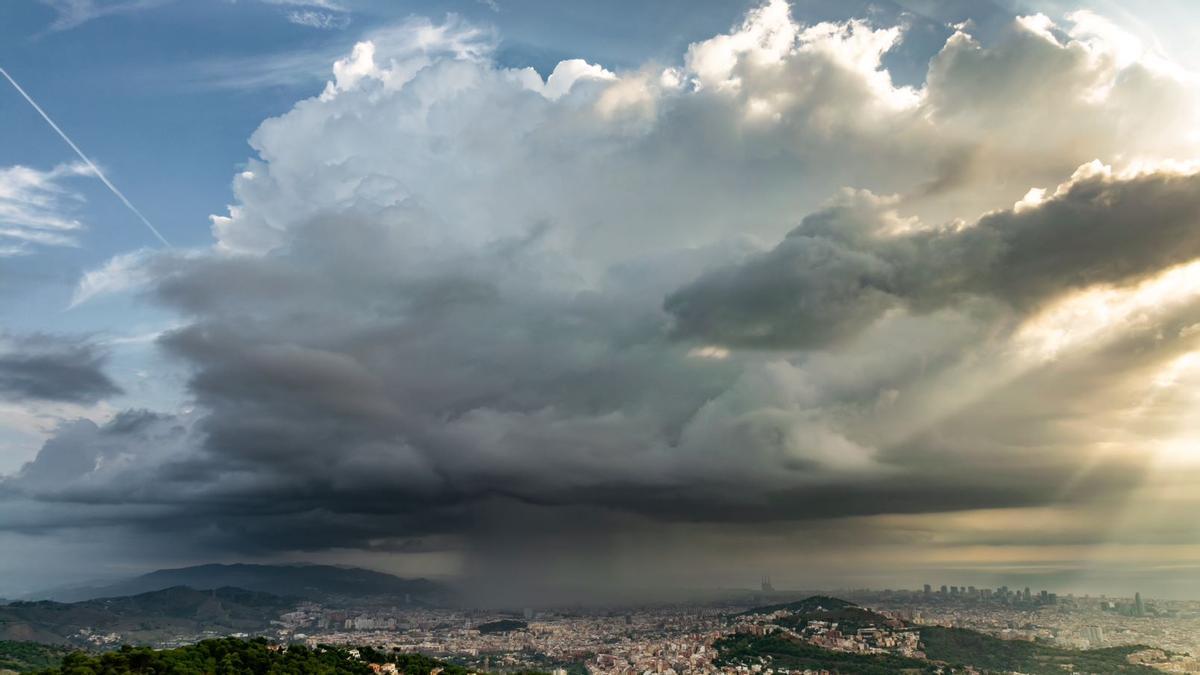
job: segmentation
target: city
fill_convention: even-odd
[[[1200,669],[1200,0],[0,0],[0,675],[1155,675]]]
[[[133,644],[169,652],[229,639],[262,642],[272,654],[293,654],[297,649],[380,668],[457,668],[451,675],[536,672],[557,675],[729,675],[840,672],[1005,672],[1058,673],[1064,668],[1101,673],[1200,672],[1200,601],[1065,593],[1044,589],[924,584],[920,589],[838,589],[824,592],[779,589],[764,575],[759,588],[680,592],[678,600],[640,603],[536,604],[520,608],[475,608],[454,584],[400,578],[365,569],[323,566],[204,565],[154,572],[110,586],[62,593],[86,593],[95,599],[0,603],[0,664],[6,650],[30,651],[36,642],[94,655],[123,654]],[[302,592],[307,598],[279,596],[265,590]],[[257,590],[225,586],[233,578]],[[135,595],[112,597],[121,588]],[[409,655],[427,660],[403,663]]]
[[[812,621],[798,627],[780,628],[772,622],[791,613],[787,609],[752,617],[738,616],[753,604],[770,605],[807,594],[773,591],[736,601],[623,610],[544,610],[502,613],[384,608],[329,608],[310,603],[281,616],[270,637],[285,643],[369,645],[383,649],[427,654],[483,670],[557,669],[584,668],[593,674],[626,675],[637,673],[734,673],[746,671],[743,666],[714,666],[714,642],[741,633],[762,635],[775,630],[829,650],[863,654],[886,653],[923,659],[917,628],[925,625],[972,629],[1005,640],[1043,642],[1074,650],[1139,644],[1163,650],[1151,660],[1166,673],[1200,671],[1200,605],[1200,602],[1054,594],[1043,590],[927,588],[923,590],[846,590],[830,592],[879,613],[887,622],[840,632],[836,623]],[[495,632],[480,631],[491,623],[512,621],[515,626]]]

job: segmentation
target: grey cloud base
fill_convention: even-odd
[[[120,389],[103,370],[105,355],[100,348],[85,341],[76,341],[48,335],[6,336],[0,334],[0,388],[0,398],[85,403],[89,403],[120,393]]]
[[[1066,294],[1099,285],[1127,285],[1200,257],[1200,176],[1158,172],[1122,180],[1100,173],[1074,179],[1040,204],[990,213],[973,224],[897,233],[887,231],[898,219],[887,202],[863,194],[807,218],[774,249],[738,265],[715,271],[667,297],[664,308],[674,316],[676,336],[734,346],[810,349],[849,337],[897,306],[923,313],[955,304],[970,295],[993,298],[1027,314]]]
[[[1032,17],[1016,21],[987,45],[958,30],[934,57],[922,89],[895,86],[881,59],[905,36],[901,29],[856,22],[801,25],[778,0],[753,11],[742,26],[691,47],[680,66],[615,73],[581,61],[564,61],[546,81],[531,71],[499,68],[446,25],[446,44],[416,55],[365,42],[337,64],[326,91],[263,123],[251,140],[257,155],[234,180],[236,205],[213,221],[215,244],[210,250],[147,254],[93,277],[94,289],[138,283],[181,320],[157,345],[189,370],[189,413],[125,412],[108,423],[67,423],[23,469],[0,482],[3,528],[42,534],[95,523],[148,543],[187,533],[195,558],[351,552],[355,555],[452,555],[465,573],[520,588],[532,558],[567,581],[619,586],[663,561],[695,561],[695,580],[712,579],[757,547],[794,565],[804,535],[839,547],[856,538],[895,546],[889,522],[949,522],[948,531],[919,537],[971,544],[969,514],[1088,513],[1068,534],[1082,545],[1116,537],[1095,514],[1118,510],[1156,477],[1152,447],[1189,406],[1141,385],[1191,350],[1199,321],[1194,294],[1155,304],[1137,300],[1140,290],[1200,257],[1200,177],[1171,153],[1193,153],[1176,120],[1195,121],[1194,90],[1149,60],[1121,60],[1085,15],[1067,31]],[[1053,309],[1101,289],[1135,309],[1092,331],[1060,329]],[[1139,172],[1105,168],[1121,155],[1154,158]],[[983,73],[1005,85],[1001,94],[971,86]],[[1042,541],[1022,532],[994,536],[1003,545]],[[1151,120],[1141,102],[1163,106]]]
[[[1194,256],[1178,237],[1200,205],[1197,177],[1157,175],[1124,180],[1097,176],[1077,179],[1060,194],[1019,213],[998,211],[967,228],[882,236],[878,210],[841,206],[812,215],[776,249],[729,269],[709,272],[667,299],[701,295],[735,326],[769,327],[748,339],[712,328],[686,336],[704,342],[827,350],[824,356],[749,352],[720,359],[700,358],[650,299],[626,295],[619,283],[598,292],[566,294],[516,283],[511,271],[474,268],[473,278],[408,279],[409,270],[362,266],[361,252],[311,244],[256,258],[171,260],[158,291],[196,314],[196,321],[163,337],[161,345],[195,369],[190,388],[202,413],[189,419],[130,413],[101,428],[86,422],[64,429],[5,489],[46,503],[88,503],[148,530],[189,528],[202,550],[248,554],[342,549],[411,551],[440,546],[504,557],[496,546],[474,547],[484,532],[499,530],[518,551],[546,544],[546,533],[596,543],[610,533],[686,522],[716,527],[1093,502],[1137,488],[1147,468],[1138,457],[1111,457],[1077,477],[1095,439],[1075,434],[1060,438],[1040,396],[1036,410],[1024,407],[1025,391],[1058,387],[1060,401],[1085,395],[1090,382],[1056,379],[1091,362],[1133,370],[1148,357],[1084,353],[982,390],[972,405],[948,409],[933,398],[939,376],[966,382],[963,365],[985,357],[1014,323],[1012,318],[1076,287],[1136,280]],[[347,221],[302,230],[306,239],[374,241],[371,227]],[[248,276],[281,280],[258,299],[233,290]],[[1161,210],[1134,236],[1122,230],[1149,202]],[[35,526],[52,527],[78,522],[70,512],[45,512]],[[513,270],[532,268],[537,248],[508,255]],[[1155,325],[1184,327],[1195,313],[1188,307]],[[909,348],[888,348],[886,362],[873,362],[882,342],[914,340]],[[504,503],[527,515],[497,523]],[[976,296],[987,296],[1009,308],[974,307]],[[356,302],[336,302],[350,288]],[[1173,349],[1160,342],[1155,360]],[[913,416],[930,420],[911,430]]]

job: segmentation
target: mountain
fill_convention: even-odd
[[[828,596],[814,596],[798,601],[753,608],[736,616],[751,617],[757,615],[769,615],[784,610],[788,615],[771,620],[775,625],[800,631],[812,620],[836,623],[842,631],[854,632],[861,628],[888,626],[894,628],[900,627],[903,623],[851,602]]]
[[[70,650],[63,647],[30,642],[23,642],[0,640],[0,673],[11,672],[21,672],[41,670],[58,666]]]
[[[839,610],[849,607],[858,607],[854,603],[833,597],[817,595],[793,602],[782,603],[756,607],[742,612],[737,616],[747,616],[767,614],[782,611],[805,614],[816,612]]]
[[[477,630],[482,634],[505,633],[528,629],[528,624],[523,621],[507,619],[502,619],[496,621],[485,623],[477,626]]]
[[[1019,672],[1034,675],[1059,675],[1066,672],[1151,675],[1162,672],[1150,666],[1130,662],[1130,655],[1149,649],[1144,645],[1131,645],[1083,650],[1066,649],[1040,643],[1017,640],[1004,640],[971,630],[933,626],[920,628],[921,639],[928,659],[951,664],[964,664],[989,672]]]
[[[930,662],[920,659],[897,656],[890,654],[866,654],[835,651],[779,635],[775,634],[766,636],[734,635],[719,639],[714,644],[717,653],[713,664],[722,668],[752,665],[761,669],[765,663],[776,669],[796,671],[815,671],[864,675],[894,675],[898,673],[928,673],[937,672]]]
[[[317,673],[328,675],[373,675],[379,672],[393,672],[402,675],[429,675],[436,672],[445,675],[468,675],[473,670],[418,654],[380,651],[368,646],[353,648],[323,645],[312,649],[297,644],[281,649],[263,640],[246,640],[227,638],[205,640],[198,643],[172,649],[125,648],[100,654],[71,653],[64,658],[61,667],[44,670],[45,675],[60,675],[82,673],[104,673],[108,675],[163,673]],[[530,675],[539,675],[525,670]]]
[[[200,590],[227,587],[234,587],[282,596],[319,600],[388,596],[404,601],[426,605],[444,602],[449,591],[441,584],[424,579],[407,579],[380,572],[358,568],[322,565],[207,564],[183,568],[159,570],[134,578],[103,586],[52,589],[32,596],[34,598],[70,602],[99,598],[131,595],[178,586],[185,586]]]
[[[814,596],[799,601],[754,608],[736,616],[783,629],[770,631],[740,631],[716,641],[717,656],[714,663],[720,666],[771,666],[778,670],[815,670],[866,675],[901,673],[999,673],[1018,672],[1033,675],[1056,675],[1068,672],[1138,675],[1151,675],[1162,672],[1131,657],[1150,648],[1136,645],[1087,650],[1066,649],[1045,643],[1002,639],[973,630],[909,624],[846,601],[826,596]],[[820,633],[805,633],[815,621],[826,627],[836,623],[837,640],[868,628],[873,633],[880,629],[894,635],[917,633],[920,649],[905,651],[893,649],[869,653],[830,649]]]
[[[0,640],[18,640],[57,644],[86,642],[86,635],[119,634],[122,641],[140,643],[173,639],[181,635],[199,635],[207,631],[216,633],[255,632],[268,628],[271,621],[294,606],[296,600],[237,588],[222,588],[202,591],[184,587],[174,587],[131,596],[96,599],[73,603],[63,603],[50,601],[16,602],[0,606]]]

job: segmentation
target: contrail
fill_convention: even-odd
[[[47,114],[23,88],[9,75],[7,71],[0,67],[0,75],[4,76],[24,99],[32,106],[49,125],[91,169],[94,173],[103,183],[153,234],[165,247],[172,248],[171,244],[159,231],[102,172],[92,161],[65,133]]]

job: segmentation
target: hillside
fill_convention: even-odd
[[[1162,672],[1148,666],[1130,663],[1130,655],[1148,648],[1140,646],[1119,647],[1080,651],[1020,640],[1003,640],[977,631],[930,626],[913,626],[843,600],[822,596],[815,596],[800,601],[752,609],[737,616],[758,629],[719,640],[717,663],[752,666],[756,664],[794,670],[827,670],[834,673],[858,673],[931,672],[939,668],[944,672],[1025,673],[1029,675],[1059,675],[1068,672],[1126,675],[1151,675]],[[886,653],[863,653],[870,650],[844,650],[843,636],[854,636],[864,628],[868,636],[882,632],[912,638],[916,630],[920,646],[910,641],[908,652],[892,648]],[[787,612],[781,616],[766,618],[778,612]]]
[[[63,657],[70,653],[69,649],[63,647],[30,642],[0,640],[0,672],[9,671],[22,672],[54,667],[61,663]]]
[[[66,657],[60,667],[37,671],[45,675],[62,675],[81,673],[103,673],[107,675],[124,675],[138,673],[208,673],[224,675],[283,673],[319,673],[323,675],[373,675],[371,664],[395,664],[397,672],[407,675],[428,675],[437,668],[445,675],[466,675],[467,669],[417,654],[384,653],[367,647],[361,647],[355,650],[324,646],[313,649],[297,646],[280,649],[264,640],[245,640],[226,638],[208,640],[175,649],[159,650],[124,647],[120,650],[99,655],[92,655],[76,652]]]
[[[515,631],[524,630],[528,628],[528,624],[523,621],[506,619],[499,620],[479,625],[477,629],[481,634],[502,633],[514,632]]]
[[[967,664],[985,670],[1003,672],[1015,671],[1035,675],[1060,675],[1065,672],[1074,672],[1141,675],[1153,675],[1162,672],[1149,666],[1130,664],[1127,660],[1130,654],[1146,649],[1143,645],[1084,650],[1064,649],[1032,642],[1016,640],[1003,640],[971,630],[940,627],[926,627],[921,629],[921,639],[928,658],[953,664]]]
[[[62,602],[75,602],[97,598],[133,595],[178,586],[185,586],[199,590],[233,587],[277,595],[317,600],[327,600],[340,597],[353,598],[388,596],[418,604],[434,604],[445,601],[448,592],[442,585],[425,579],[407,579],[380,572],[358,568],[323,565],[209,564],[182,568],[160,570],[106,586],[58,589],[38,593],[36,599],[50,599]]]
[[[851,602],[828,596],[813,596],[797,601],[754,608],[735,616],[751,618],[768,615],[783,611],[788,612],[787,616],[774,619],[772,623],[796,630],[802,629],[809,621],[817,620],[838,624],[842,630],[852,632],[862,628],[890,625],[898,628],[901,623]]]
[[[936,671],[935,665],[923,660],[895,656],[887,654],[856,654],[833,651],[778,635],[756,637],[739,635],[719,640],[715,644],[719,654],[714,662],[718,665],[743,665],[752,666],[766,661],[775,669],[803,670],[826,670],[836,673],[868,675],[893,675],[899,673],[932,673]]]
[[[736,616],[748,616],[770,614],[780,611],[785,611],[799,613],[809,613],[827,610],[837,610],[849,607],[857,607],[854,603],[833,597],[817,595],[797,601],[756,607],[742,612]]]
[[[45,643],[84,642],[81,631],[97,634],[118,633],[125,642],[153,642],[181,635],[199,635],[205,631],[226,632],[252,632],[265,629],[270,621],[293,606],[295,601],[272,595],[234,588],[222,588],[209,591],[199,591],[181,586],[127,597],[106,598],[73,603],[61,603],[49,601],[17,602],[0,606],[0,639],[33,641]]]

